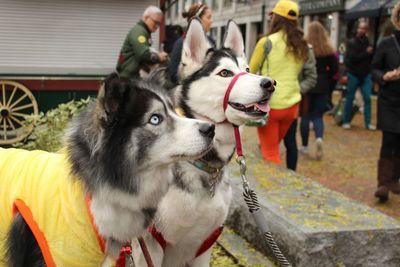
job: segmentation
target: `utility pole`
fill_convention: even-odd
[[[265,11],[266,7],[265,2],[264,0],[261,11],[261,18],[262,32],[264,36],[266,34],[265,19]]]

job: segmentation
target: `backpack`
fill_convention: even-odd
[[[251,126],[258,127],[266,125],[268,120],[269,114],[258,120],[249,120],[247,123],[246,121],[246,126]],[[264,53],[262,62],[259,69],[259,73],[261,73],[261,69],[264,62],[265,62],[266,58],[270,52],[272,48],[272,44],[271,40],[267,38],[267,40],[265,44],[264,45]]]
[[[334,108],[333,115],[334,113],[334,120],[336,124],[336,125],[341,126],[343,123],[344,107],[346,102],[346,98],[344,97],[342,97],[342,98]],[[350,116],[350,120],[354,119],[353,118],[359,110],[359,108],[357,105],[353,104]]]
[[[262,62],[259,69],[260,75],[261,73],[261,69],[267,57],[271,51],[272,49],[272,44],[271,40],[267,38],[267,39],[264,45],[264,51],[263,58],[261,62]],[[268,61],[267,64],[268,66]]]

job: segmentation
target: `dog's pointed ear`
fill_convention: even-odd
[[[204,31],[202,24],[198,18],[193,18],[189,23],[186,34],[183,44],[182,55],[182,61],[186,62],[188,61],[184,59],[188,59],[196,64],[201,64],[205,59],[207,55],[208,50],[212,47]]]
[[[244,47],[244,42],[242,34],[239,27],[238,26],[233,20],[229,20],[226,27],[227,30],[226,30],[223,42],[223,48],[228,48],[232,50],[237,56],[245,56]]]
[[[116,73],[112,73],[104,80],[103,85],[99,93],[98,99],[99,103],[104,111],[106,117],[108,121],[113,119],[121,108],[121,106],[127,91],[129,90],[129,86],[130,82],[129,79],[122,78]]]

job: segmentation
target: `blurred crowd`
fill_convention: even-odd
[[[256,125],[261,153],[264,159],[281,165],[280,150],[282,142],[286,150],[286,165],[288,169],[296,170],[298,153],[308,154],[314,152],[316,160],[323,160],[324,150],[324,114],[334,115],[336,123],[344,129],[351,130],[353,116],[361,110],[364,117],[364,126],[366,130],[373,131],[377,128],[382,132],[382,141],[380,154],[378,158],[378,186],[375,195],[380,201],[387,201],[390,192],[400,194],[400,160],[400,4],[396,5],[392,11],[391,20],[395,29],[391,35],[382,39],[375,49],[368,39],[368,24],[360,19],[355,35],[347,41],[344,51],[338,51],[333,47],[326,28],[318,21],[311,22],[305,30],[299,24],[299,7],[296,2],[288,0],[279,0],[269,14],[267,34],[259,39],[250,58],[249,67],[251,73],[272,77],[277,83],[274,94],[270,102],[271,109],[267,120],[252,125]],[[185,33],[180,27],[170,27],[167,33],[169,42],[164,45],[165,53],[151,50],[151,33],[156,31],[162,20],[162,11],[152,6],[145,10],[142,19],[128,34],[120,53],[117,68],[121,75],[137,78],[142,70],[149,71],[152,65],[163,63],[167,66],[168,80],[171,87],[179,84],[179,67]],[[210,31],[213,13],[210,7],[203,3],[194,3],[182,15],[188,22],[195,17],[199,18],[206,33]],[[378,102],[377,127],[372,124],[371,97],[374,83],[378,85]],[[333,101],[332,96],[335,89],[342,89],[340,101]],[[208,35],[209,42],[215,47],[216,42]],[[310,131],[314,132],[315,138],[311,138]],[[301,145],[297,146],[297,139],[301,140]],[[358,91],[362,101],[356,97]],[[299,128],[300,138],[296,137]]]

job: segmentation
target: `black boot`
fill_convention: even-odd
[[[391,184],[392,183],[392,179],[394,168],[393,160],[389,159],[379,159],[378,162],[378,188],[376,192],[375,193],[375,197],[380,198],[378,199],[382,202],[386,202],[388,200],[390,183]]]

